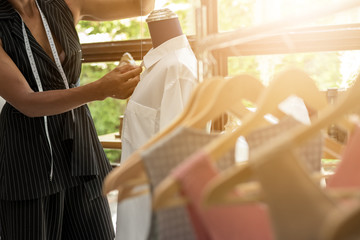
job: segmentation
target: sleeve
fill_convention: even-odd
[[[171,123],[183,110],[187,102],[190,97],[192,92],[196,85],[196,76],[188,69],[184,66],[175,66],[168,69],[166,76],[164,90],[160,108],[160,122],[159,126],[161,130]]]

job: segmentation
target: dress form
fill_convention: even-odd
[[[153,46],[143,58],[142,66],[145,68],[141,75],[141,80],[135,89],[127,105],[124,116],[124,124],[122,130],[122,153],[121,157],[122,161],[127,161],[129,157],[159,131],[171,123],[182,110],[186,103],[193,89],[197,83],[197,62],[187,39],[182,32],[177,15],[172,12],[168,9],[160,9],[152,12],[146,20],[152,40]],[[117,225],[117,234],[116,239],[120,240],[124,239],[139,240],[148,239],[152,222],[151,205],[151,199],[149,194],[133,197],[118,204]],[[139,188],[134,191],[141,191]]]
[[[157,47],[168,40],[183,34],[181,26],[177,15],[170,10],[166,8],[165,9],[155,10],[151,12],[149,16],[146,20],[151,37],[153,46],[153,49]]]

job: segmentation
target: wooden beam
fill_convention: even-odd
[[[235,46],[216,50],[222,54],[220,55],[231,56],[265,55],[268,54],[285,54],[310,52],[356,50],[360,50],[360,24],[351,24],[347,25],[341,25],[307,28],[300,28],[287,31],[280,34],[274,34],[266,37],[260,40],[257,40]]]
[[[129,52],[133,56],[135,60],[142,60],[142,57],[152,48],[152,44],[151,39],[144,39],[140,40],[136,40],[116,41],[110,42],[92,43],[82,44],[83,63],[96,62],[108,62],[119,61],[121,57],[125,52]],[[194,49],[196,44],[194,36],[189,36],[188,39],[193,49]]]

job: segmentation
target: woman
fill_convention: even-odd
[[[34,239],[38,240],[47,239],[113,239],[114,235],[108,203],[101,193],[102,180],[110,170],[110,166],[98,140],[90,113],[86,103],[97,100],[103,100],[108,97],[124,99],[129,97],[138,83],[141,68],[129,66],[118,67],[95,82],[79,87],[75,87],[81,68],[81,49],[75,26],[79,20],[111,20],[148,14],[153,8],[155,0],[0,0],[0,96],[7,101],[0,114],[0,214],[1,239]]]

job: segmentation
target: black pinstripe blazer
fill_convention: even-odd
[[[84,183],[91,199],[101,194],[102,181],[111,168],[98,139],[90,112],[86,104],[74,110],[75,114],[75,122],[72,121],[71,112],[61,114],[48,117],[48,122],[50,137],[53,149],[54,163],[54,177],[51,182],[49,178],[51,161],[49,145],[46,138],[43,118],[30,118],[25,116],[7,102],[1,111],[0,120],[0,199],[9,200],[23,200],[37,198],[48,195],[78,184]],[[69,86],[74,87],[79,77],[81,69],[81,46],[74,26],[72,14],[64,0],[37,0],[48,21],[51,30],[62,46],[66,55],[63,66],[66,75],[69,82]],[[22,30],[20,17],[7,0],[0,0],[0,36],[4,49],[20,70],[33,90],[38,91],[36,83],[26,53]],[[44,91],[65,88],[62,78],[55,64],[27,29],[31,46],[42,83]]]

